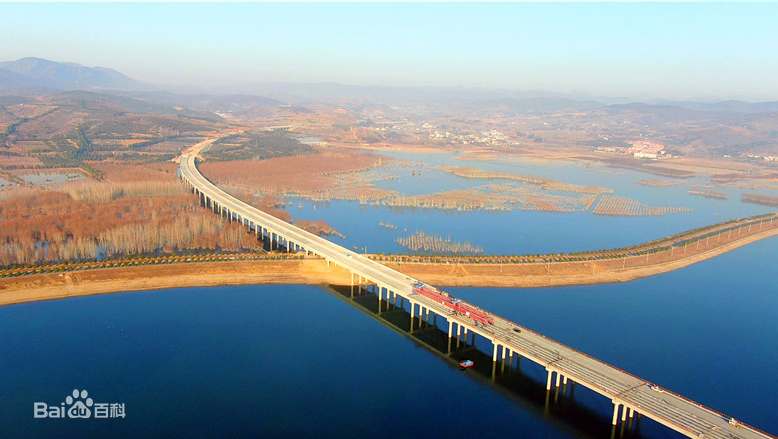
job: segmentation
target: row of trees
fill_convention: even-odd
[[[220,251],[251,251],[260,247],[259,242],[238,223],[231,224],[196,205],[191,194],[186,193],[177,182],[135,182],[120,184],[88,183],[94,187],[69,188],[73,195],[67,192],[21,191],[16,195],[0,201],[0,265],[25,264],[47,261],[81,260],[125,255],[166,254],[195,250]]]

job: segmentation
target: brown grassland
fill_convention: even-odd
[[[195,205],[192,197],[176,179],[173,164],[165,164],[144,167],[113,164],[100,165],[106,180],[71,183],[55,188],[18,188],[6,192],[0,202],[0,265],[27,264],[46,261],[88,259],[103,255],[146,254],[158,251],[166,253],[203,250],[235,251],[258,248],[257,240],[248,236],[239,225],[225,224],[208,210]]]

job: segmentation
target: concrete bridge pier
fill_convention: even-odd
[[[555,370],[548,367],[546,368],[547,372],[547,377],[546,390],[550,392],[552,384],[552,379],[555,372],[557,374],[556,379],[556,387],[558,387],[560,378],[559,376],[559,372],[555,371]]]
[[[516,353],[512,350],[511,349],[509,356],[509,364],[512,369],[513,367],[514,360],[514,356]],[[520,356],[519,357],[520,359]]]
[[[617,403],[614,400],[614,409],[612,419],[612,425],[615,426],[617,425],[618,419],[619,410],[621,405]]]
[[[410,332],[413,332],[414,321],[415,315],[415,307],[417,305],[413,302],[409,300],[410,308]]]

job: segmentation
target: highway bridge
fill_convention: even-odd
[[[638,415],[647,417],[691,438],[769,438],[773,436],[615,367],[501,317],[490,313],[495,323],[484,325],[412,290],[417,280],[261,211],[224,192],[201,175],[196,166],[196,154],[214,139],[196,145],[180,157],[180,178],[199,198],[202,205],[231,220],[241,222],[259,237],[270,241],[271,249],[281,245],[290,251],[301,251],[318,256],[350,272],[352,284],[369,285],[379,298],[390,303],[405,302],[409,304],[412,328],[415,316],[428,322],[431,314],[444,318],[448,323],[449,340],[480,336],[491,342],[493,364],[508,364],[511,368],[523,357],[544,367],[547,372],[546,389],[558,388],[569,381],[592,390],[611,401],[613,405],[612,422],[614,426]]]

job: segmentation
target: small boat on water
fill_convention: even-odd
[[[473,366],[474,364],[472,360],[461,360],[460,362],[460,366],[463,368],[468,368]]]

